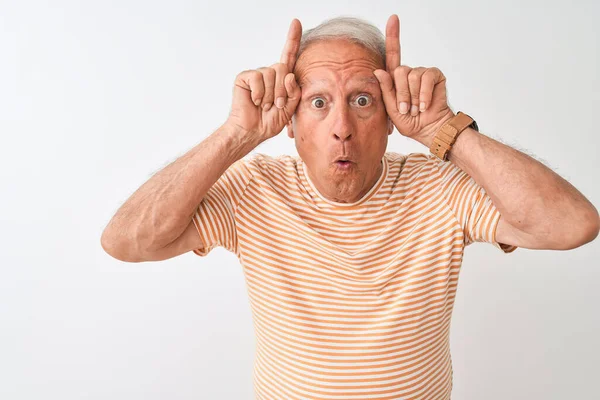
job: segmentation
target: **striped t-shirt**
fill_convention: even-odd
[[[194,254],[205,257],[215,246],[221,246],[237,256],[242,266],[248,291],[256,340],[253,377],[256,399],[385,399],[420,400],[449,399],[452,387],[452,366],[449,341],[450,322],[464,247],[474,242],[489,242],[507,254],[517,247],[495,242],[495,231],[500,215],[483,188],[451,162],[441,162],[431,155],[416,153],[404,155],[387,151],[382,159],[383,172],[371,190],[355,203],[334,203],[321,195],[310,180],[301,157],[285,155],[276,157],[260,154],[238,160],[212,186],[199,206],[193,219],[203,244]]]

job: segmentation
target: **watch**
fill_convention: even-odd
[[[449,153],[459,134],[469,127],[477,131],[478,131],[478,127],[476,121],[468,115],[460,111],[456,115],[444,123],[440,129],[436,133],[430,147],[430,153],[441,161],[448,161]]]

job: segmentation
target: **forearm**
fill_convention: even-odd
[[[594,221],[598,220],[597,210],[575,187],[538,161],[529,156],[467,127],[458,137],[450,152],[449,160],[465,172],[484,188],[503,217],[512,226],[528,234],[560,240],[577,237],[590,226],[595,226]]]
[[[189,224],[197,207],[210,188],[233,163],[242,158],[258,145],[259,141],[253,136],[240,130],[225,124],[185,154],[158,172],[133,193],[127,201],[120,207],[107,226],[102,236],[103,246],[114,248],[126,248],[128,252],[141,252],[161,248],[170,243],[180,236]]]

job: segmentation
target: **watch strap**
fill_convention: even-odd
[[[443,161],[448,161],[449,153],[457,138],[460,134],[462,132],[468,127],[475,124],[475,121],[468,115],[460,111],[456,115],[444,123],[440,129],[436,133],[430,147],[430,151],[434,156]]]

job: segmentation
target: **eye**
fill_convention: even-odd
[[[314,98],[311,102],[312,105],[319,109],[323,108],[325,104],[324,100],[322,98],[318,97],[316,98]]]
[[[370,96],[362,94],[364,95],[358,95],[356,102],[359,106],[364,107],[368,106],[371,102],[371,100]]]

